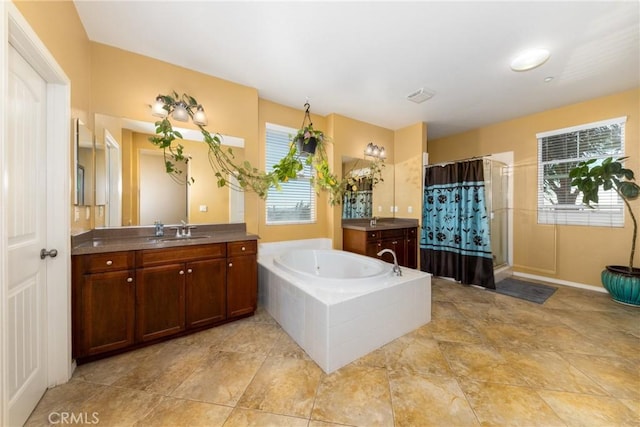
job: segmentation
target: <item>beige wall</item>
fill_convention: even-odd
[[[628,167],[640,174],[640,102],[640,88],[492,125],[454,136],[429,141],[429,154],[431,163],[509,151],[514,152],[514,240],[514,264],[517,271],[600,287],[600,273],[605,265],[624,264],[628,261],[631,240],[632,224],[627,213],[625,228],[538,225],[536,215],[537,193],[537,144],[536,133],[618,117],[627,116],[625,139],[626,154],[631,158],[626,162]],[[640,253],[636,253],[635,263],[640,264]],[[640,202],[636,200],[634,212],[638,212]]]
[[[427,151],[427,123],[420,122],[394,132],[395,166],[395,178],[394,182],[395,190],[395,203],[397,210],[395,217],[421,219],[421,212],[423,189],[422,174],[422,154]]]

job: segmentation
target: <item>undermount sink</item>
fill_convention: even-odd
[[[203,235],[197,235],[199,236],[194,236],[174,237],[170,237],[158,239],[160,241],[166,242],[169,241],[175,241],[190,240],[208,238],[211,236]]]

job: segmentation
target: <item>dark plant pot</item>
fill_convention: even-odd
[[[315,154],[316,149],[317,145],[317,139],[314,137],[310,137],[305,143],[304,139],[300,138],[296,140],[297,150],[299,154],[306,155],[311,155]]]
[[[610,294],[614,301],[628,305],[640,307],[640,268],[634,268],[630,272],[628,267],[622,266],[606,266],[606,268],[601,274],[601,280],[604,287]]]

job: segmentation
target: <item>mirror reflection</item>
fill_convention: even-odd
[[[390,164],[386,164],[382,170],[382,181],[373,186],[372,180],[370,176],[370,168],[371,162],[365,159],[348,157],[344,156],[342,159],[342,164],[343,178],[351,178],[351,186],[344,194],[342,206],[342,219],[352,219],[369,218],[382,216],[393,217],[394,193],[394,167]]]
[[[96,226],[119,226],[152,225],[156,220],[166,224],[176,224],[183,220],[191,224],[244,222],[244,194],[225,187],[217,188],[215,175],[209,164],[207,146],[200,140],[201,134],[195,130],[180,129],[185,139],[180,141],[190,159],[188,166],[183,172],[186,176],[193,176],[196,181],[189,185],[177,183],[165,172],[162,151],[149,142],[148,138],[155,133],[154,124],[99,114],[95,115],[97,140],[96,158],[100,165],[99,169],[101,177],[96,179],[97,191],[100,195],[96,200],[101,207],[96,218]],[[244,159],[244,140],[224,135],[224,144],[231,146],[236,159],[240,164]],[[105,215],[99,217],[102,210]]]
[[[95,154],[92,134],[86,127],[81,131],[85,142],[78,143],[78,163],[83,169],[83,180],[76,180],[84,190],[78,192],[80,204],[97,205],[95,227],[151,225],[157,220],[167,224],[175,224],[183,220],[192,224],[244,222],[244,193],[216,186],[216,178],[209,164],[206,146],[199,141],[200,133],[194,130],[180,129],[185,139],[181,142],[191,159],[187,169],[184,173],[195,178],[195,182],[190,185],[178,184],[165,173],[162,158],[162,152],[149,142],[148,138],[155,133],[154,124],[100,114],[95,114]],[[382,171],[383,180],[371,188],[371,180],[366,178],[366,170],[371,163],[365,158],[342,157],[342,175],[351,174],[357,178],[357,187],[346,193],[342,206],[344,219],[355,218],[394,217],[394,164],[386,164]],[[240,138],[223,136],[224,145],[230,145],[239,164],[244,160],[244,141]],[[95,204],[92,198],[95,186]],[[86,167],[90,168],[88,176]]]
[[[88,206],[93,205],[94,177],[94,147],[93,134],[80,119],[75,119],[74,123],[75,145],[75,185],[74,200],[76,205],[81,206]]]

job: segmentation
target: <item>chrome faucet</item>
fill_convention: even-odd
[[[375,217],[372,217],[370,221],[370,225],[371,227],[375,227],[377,224],[377,220],[378,218],[374,216]]]
[[[181,220],[181,226],[177,227],[176,228],[176,238],[187,238],[191,237],[191,230],[197,227],[191,226],[187,224],[184,220]]]
[[[377,256],[381,256],[386,253],[391,253],[393,257],[394,262],[394,266],[392,269],[393,273],[397,276],[402,276],[402,272],[399,265],[398,266],[397,258],[395,252],[391,249],[386,248],[388,249],[384,249],[377,253]]]

